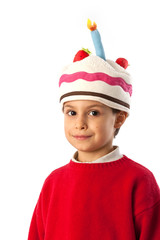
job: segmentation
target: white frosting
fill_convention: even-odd
[[[62,74],[71,74],[77,72],[82,71],[90,73],[101,72],[105,73],[113,77],[119,77],[123,78],[126,82],[126,83],[131,84],[131,77],[129,73],[123,68],[115,62],[111,60],[104,61],[104,60],[97,56],[92,55],[80,61],[75,62],[65,67]]]

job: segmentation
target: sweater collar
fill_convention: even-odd
[[[78,153],[79,152],[75,152],[74,156],[72,157],[72,161],[79,163],[97,163],[112,162],[120,159],[124,156],[120,153],[120,150],[118,146],[114,146],[114,150],[111,152],[94,161],[90,162],[81,162],[77,160],[76,160]]]

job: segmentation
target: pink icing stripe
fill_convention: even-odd
[[[79,79],[82,79],[91,82],[96,81],[98,80],[106,83],[112,86],[120,86],[124,91],[129,93],[131,97],[132,93],[132,85],[126,83],[122,78],[118,77],[112,77],[104,73],[99,72],[97,73],[78,72],[77,72],[76,73],[70,74],[63,74],[60,79],[59,84],[59,88],[63,82],[70,83],[75,81]]]

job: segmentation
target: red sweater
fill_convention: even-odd
[[[119,160],[113,162],[97,163],[78,163],[71,161],[67,164],[53,171],[45,181],[32,217],[28,240],[136,240],[160,240],[160,190],[153,175],[148,169],[124,156]]]

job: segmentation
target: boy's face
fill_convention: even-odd
[[[85,161],[92,161],[110,152],[113,148],[112,143],[114,136],[116,118],[117,114],[113,114],[112,109],[96,101],[86,100],[78,100],[74,101],[69,101],[64,104],[64,122],[65,134],[67,139],[78,151],[78,161],[84,161],[83,157],[88,155],[91,160],[87,159]]]

